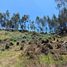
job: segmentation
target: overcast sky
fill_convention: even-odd
[[[12,13],[18,12],[22,15],[25,14],[29,14],[32,19],[36,17],[37,16],[42,16],[46,15],[47,16],[48,14],[51,18],[53,14],[54,14],[58,15],[58,10],[56,8],[56,4],[54,0],[0,0],[0,12],[6,12],[4,11],[9,10],[11,14]]]

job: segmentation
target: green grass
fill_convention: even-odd
[[[39,58],[41,63],[46,63],[50,64],[54,63],[54,61],[51,54],[47,54],[49,55],[40,55],[40,57]]]
[[[22,40],[31,40],[32,39],[32,35],[31,37],[32,33],[28,32],[23,33],[16,31],[12,32],[6,31],[0,31],[0,40],[9,39],[14,42]],[[52,37],[52,35],[46,34],[45,35],[43,34],[36,33],[38,34],[37,38],[47,39],[48,37]],[[23,39],[24,35],[25,37],[26,36],[26,39]],[[26,34],[26,35],[25,35],[25,34]]]

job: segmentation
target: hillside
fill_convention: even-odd
[[[67,36],[62,36],[64,37],[48,34],[43,34],[32,32],[24,32],[12,31],[14,32],[9,31],[5,31],[1,30],[0,33],[0,67],[67,67]]]

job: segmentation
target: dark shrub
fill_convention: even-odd
[[[28,30],[22,30],[22,32],[28,32]]]
[[[42,42],[42,44],[50,42],[49,41],[47,38],[46,40],[42,40],[41,44]]]
[[[58,38],[57,41],[58,42],[59,42]]]
[[[50,43],[53,43],[51,40]]]
[[[48,55],[49,51],[47,47],[44,48],[43,46],[41,52],[45,54],[46,55]]]
[[[23,47],[20,47],[20,50],[23,50]]]
[[[53,40],[55,40],[55,37],[53,37]]]
[[[51,54],[55,54],[52,50],[51,53]]]
[[[32,35],[36,35],[38,34],[34,31],[33,30]]]
[[[32,51],[28,51],[26,55],[29,56],[29,59],[34,59],[35,57],[35,53],[34,55]]]
[[[61,48],[61,44],[57,44],[56,50],[57,49]]]
[[[10,46],[13,46],[14,45],[11,41],[10,44]]]
[[[42,38],[39,38],[39,40],[42,40]]]
[[[9,49],[10,48],[8,44],[6,44],[5,47],[5,49]]]
[[[38,45],[37,44],[37,48],[42,46]]]
[[[53,47],[49,44],[47,44],[47,46],[49,49],[53,49]]]
[[[19,43],[19,42],[17,42],[16,44],[18,47]]]
[[[49,37],[50,40],[53,38]]]
[[[2,41],[1,39],[0,42]]]
[[[25,43],[25,40],[22,40],[21,43]]]
[[[23,39],[26,39],[26,36],[23,36]]]
[[[32,44],[31,40],[28,44]]]

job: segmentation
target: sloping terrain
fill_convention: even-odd
[[[67,67],[67,36],[64,37],[56,36],[48,34],[41,34],[33,32],[23,32],[13,31],[15,32],[7,31],[0,31],[0,67]]]

